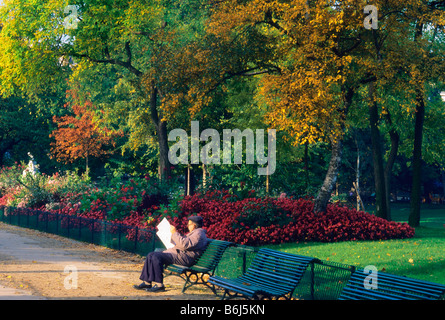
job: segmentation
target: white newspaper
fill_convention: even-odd
[[[174,247],[174,245],[171,241],[171,237],[170,224],[166,218],[162,218],[164,219],[158,224],[157,228],[158,230],[157,235],[163,243],[166,248],[168,249]]]

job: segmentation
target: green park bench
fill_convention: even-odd
[[[290,299],[295,289],[300,282],[308,266],[318,259],[281,252],[265,248],[261,248],[255,256],[246,272],[242,275],[236,278],[229,279],[218,276],[210,276],[208,282],[224,289],[224,294],[221,299],[228,299],[240,296],[250,299],[262,299],[283,298]]]
[[[208,244],[205,250],[192,266],[185,266],[176,264],[168,265],[165,270],[165,275],[170,276],[174,275],[180,277],[185,280],[182,292],[183,293],[190,287],[197,284],[202,284],[208,287],[216,294],[215,288],[207,283],[207,278],[214,275],[215,270],[226,248],[234,244],[230,242],[219,240],[208,239]]]
[[[437,300],[444,299],[445,291],[445,285],[414,279],[407,277],[394,275],[382,272],[375,272],[375,278],[370,281],[371,274],[362,269],[358,269],[352,274],[350,279],[340,294],[339,300]]]

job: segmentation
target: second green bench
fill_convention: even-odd
[[[282,252],[265,248],[263,248],[258,251],[246,272],[240,277],[229,279],[217,276],[213,276],[209,278],[208,282],[224,289],[224,294],[222,299],[228,298],[228,299],[240,296],[251,299],[278,298],[290,299],[295,289],[298,285],[309,265],[314,263],[317,259],[309,257],[296,255]]]

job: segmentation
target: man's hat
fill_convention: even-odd
[[[202,226],[203,218],[199,216],[191,216],[187,219],[195,223],[199,226]]]

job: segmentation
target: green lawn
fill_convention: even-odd
[[[267,247],[292,253],[314,257],[325,260],[362,267],[373,265],[378,269],[386,272],[439,283],[445,284],[445,206],[433,205],[426,205],[422,208],[421,217],[421,226],[416,229],[416,234],[414,238],[397,240],[375,241],[353,241],[334,243],[308,243],[286,244]],[[407,205],[395,205],[393,209],[393,220],[397,221],[406,222],[409,214],[409,209]]]

